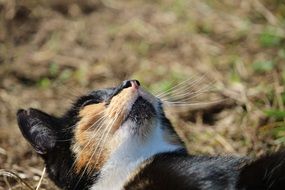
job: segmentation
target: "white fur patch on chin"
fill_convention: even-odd
[[[146,160],[151,157],[159,153],[173,151],[182,147],[170,144],[164,140],[162,134],[162,130],[160,126],[154,126],[154,129],[144,141],[141,140],[137,137],[130,133],[130,127],[134,127],[131,125],[136,125],[131,121],[126,121],[117,132],[117,138],[121,138],[125,140],[119,145],[116,151],[111,154],[110,157],[103,167],[99,178],[97,182],[91,187],[91,190],[121,190],[126,182],[127,182],[128,178],[135,170],[138,167]]]

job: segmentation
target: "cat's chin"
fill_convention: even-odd
[[[145,99],[143,97],[139,96],[134,103],[129,113],[126,118],[126,120],[130,120],[138,125],[142,125],[144,123],[149,121],[157,115],[155,109],[153,105]]]

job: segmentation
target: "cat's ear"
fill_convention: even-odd
[[[46,154],[55,147],[57,137],[56,136],[56,131],[53,129],[56,127],[57,123],[57,118],[47,114],[39,110],[35,109],[29,109],[27,110],[18,110],[17,115],[17,119],[19,127],[23,135],[34,148],[35,149],[37,153],[42,154],[40,155]]]

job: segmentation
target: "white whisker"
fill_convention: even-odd
[[[161,92],[158,94],[154,93],[156,97],[160,97],[165,95],[164,94],[171,92],[176,89],[184,86],[188,85],[187,81],[188,82],[193,79],[193,78],[197,76],[197,75],[191,77],[190,78],[185,80],[170,88],[165,91]]]
[[[192,102],[194,103],[182,102],[183,101],[179,102],[172,102],[166,101],[165,104],[167,106],[195,106],[206,105],[219,103],[224,101],[228,99],[218,99],[220,100],[216,100],[205,102]]]
[[[176,101],[181,100],[186,101],[191,100],[196,97],[207,92],[212,92],[212,91],[211,87],[212,83],[196,91],[190,92],[190,93],[188,92],[171,97],[167,99],[168,98],[163,98],[162,100],[166,101],[170,100],[168,101]]]
[[[190,90],[200,83],[204,78],[204,76],[202,76],[197,79],[189,83],[190,84],[186,83],[185,85],[181,86],[180,87],[170,91],[161,95],[159,95],[156,97],[161,98],[162,98],[166,97],[170,95],[179,94],[181,92],[186,92]]]
[[[66,128],[60,129],[60,131],[65,131],[75,127],[77,124],[77,123],[73,125]],[[94,115],[98,115],[104,112],[104,110],[100,112]]]
[[[96,135],[99,131],[104,125],[103,124],[105,120],[106,119],[104,115],[103,116],[99,118],[96,122],[86,129],[87,130],[88,130],[98,124],[98,126],[96,130],[85,146],[84,146],[82,150],[80,150],[81,152],[87,148],[87,147],[95,137]],[[68,172],[69,174],[71,171],[74,167],[79,157],[76,157],[73,163]]]
[[[208,92],[212,92],[210,91],[206,90],[198,93],[192,93],[191,96],[187,97],[178,98],[166,99],[161,99],[162,102],[178,102],[180,101],[187,102],[196,98],[202,95],[203,94],[207,93]]]
[[[115,119],[114,119],[109,122],[108,123],[106,128],[104,129],[102,137],[100,138],[97,144],[97,145],[93,151],[93,152],[90,157],[86,165],[87,166],[85,166],[80,178],[79,179],[77,183],[77,185],[85,173],[93,157],[97,151],[97,150],[101,145],[105,143],[109,133],[112,128],[113,124],[114,124],[118,117],[120,112],[117,114],[116,113]],[[98,160],[97,160],[95,164],[96,165]],[[101,150],[100,149],[100,153],[101,155]],[[101,156],[100,154],[100,156],[98,158]],[[102,149],[103,151],[103,148]]]
[[[83,170],[79,179],[77,183],[74,188],[75,190],[77,187],[77,186],[82,178],[83,176],[86,172],[90,163],[91,163],[91,161],[97,150],[100,144],[100,142],[102,138],[100,138],[95,149],[93,151],[87,163],[84,168],[84,170]],[[107,127],[108,129],[108,125],[105,129],[104,132],[106,129]]]
[[[117,120],[119,116],[122,111],[121,109],[120,112],[116,114],[116,116],[111,125],[110,129],[108,129],[106,136],[107,137],[111,130],[113,125]],[[99,155],[98,158],[100,158],[103,148],[101,148],[98,155]],[[103,144],[105,144],[107,138],[106,137],[102,143]],[[98,160],[97,158],[97,161],[94,163],[97,164]]]

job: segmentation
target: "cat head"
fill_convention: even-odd
[[[23,135],[36,151],[44,160],[47,166],[49,175],[55,182],[58,186],[66,186],[67,180],[71,181],[74,179],[65,179],[74,177],[75,182],[79,176],[84,183],[88,183],[88,176],[96,177],[108,159],[118,151],[122,151],[131,152],[128,154],[140,154],[141,148],[145,145],[153,143],[150,147],[161,146],[165,144],[176,146],[182,146],[183,144],[174,130],[170,122],[165,116],[161,100],[148,92],[142,88],[137,80],[128,80],[116,87],[97,90],[79,98],[67,112],[61,117],[56,117],[48,114],[36,109],[19,110],[17,114],[18,124]],[[150,148],[152,152],[156,148]]]

